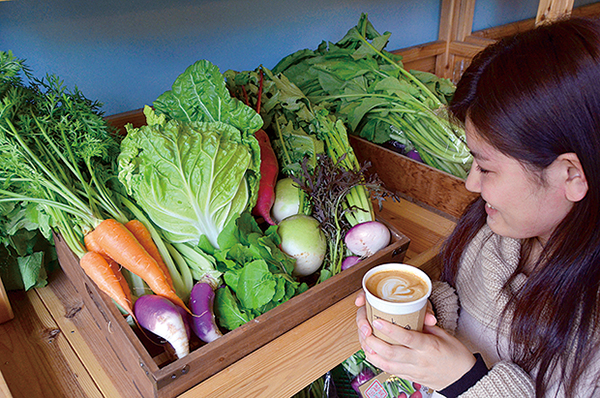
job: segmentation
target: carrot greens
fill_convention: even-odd
[[[0,203],[35,203],[37,211],[49,218],[48,224],[60,232],[71,249],[80,257],[86,252],[82,242],[82,237],[107,216],[123,221],[127,218],[113,192],[119,188],[114,183],[114,161],[119,149],[119,144],[110,128],[103,120],[99,103],[88,100],[78,89],[68,90],[57,76],[49,75],[41,79],[34,78],[23,62],[17,59],[10,53],[0,53],[1,100],[0,107]]]

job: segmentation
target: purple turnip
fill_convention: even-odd
[[[189,354],[189,343],[188,332],[186,328],[185,321],[176,305],[166,298],[158,295],[149,294],[139,297],[134,304],[134,314],[140,326],[167,341],[173,348],[177,357],[181,358]]]
[[[204,342],[209,343],[223,336],[216,324],[213,308],[215,295],[213,285],[209,282],[198,281],[191,290],[189,305],[193,315],[192,329],[197,336]]]
[[[355,225],[349,230],[345,236],[344,241],[348,249],[355,255],[363,257],[368,257],[374,254],[388,245],[391,238],[391,234],[388,228],[383,224],[377,221],[369,221]]]
[[[341,268],[343,270],[347,269],[355,265],[362,260],[361,259],[361,258],[357,256],[348,256],[342,261]]]

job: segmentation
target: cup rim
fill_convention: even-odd
[[[422,270],[417,267],[408,264],[400,263],[383,263],[372,268],[363,276],[362,283],[362,287],[367,299],[368,303],[375,308],[381,311],[401,314],[405,314],[417,311],[421,309],[424,306],[431,294],[432,288],[432,283],[430,277]],[[389,270],[395,270],[397,269],[413,273],[427,283],[428,290],[427,293],[422,297],[416,300],[408,302],[393,302],[384,300],[371,293],[366,287],[366,281],[373,273]]]

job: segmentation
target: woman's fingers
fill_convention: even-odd
[[[437,319],[434,314],[433,307],[430,301],[428,301],[427,304],[427,311],[424,320],[424,325],[433,326],[437,324]]]
[[[355,299],[355,305],[358,307],[364,306],[366,303],[366,299],[365,294],[363,290],[361,290],[357,295],[357,296]]]

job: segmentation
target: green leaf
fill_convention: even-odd
[[[275,294],[275,288],[277,284],[266,263],[264,260],[257,260],[245,265],[239,276],[238,287],[236,293],[239,300],[243,307],[252,309],[256,309],[266,304],[271,301]]]
[[[261,127],[263,123],[262,118],[250,108],[231,96],[228,91],[223,76],[215,65],[206,60],[200,60],[189,66],[174,82],[171,90],[165,92],[156,99],[153,104],[157,112],[166,114],[169,118],[182,121],[199,122],[222,122],[230,125],[241,131],[246,135],[251,135]]]
[[[134,128],[127,126],[128,134],[122,143],[119,158],[119,179],[156,225],[163,230],[165,238],[171,242],[188,242],[198,245],[203,234],[214,248],[219,248],[218,238],[222,231],[246,209],[254,206],[250,196],[258,191],[257,177],[260,164],[256,163],[251,148],[244,144],[239,130],[222,122],[201,123],[193,122],[185,123],[173,120],[163,123]],[[146,113],[152,114],[152,109],[146,108]]]
[[[41,287],[47,285],[47,276],[46,271],[43,265],[43,259],[44,255],[43,252],[36,252],[28,256],[18,258],[18,266],[23,279],[24,289],[28,290],[33,287]]]
[[[228,330],[232,330],[248,322],[253,319],[253,316],[249,313],[240,309],[235,298],[228,286],[223,288],[217,289],[214,303],[215,307],[215,314],[220,325]]]

